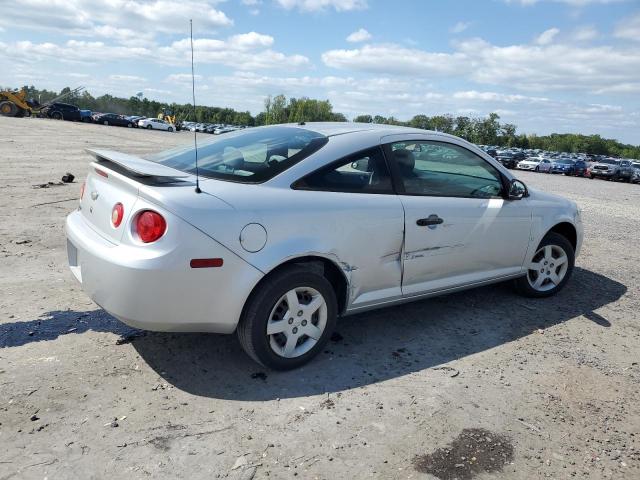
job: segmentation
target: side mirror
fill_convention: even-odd
[[[520,200],[523,198],[528,196],[528,191],[526,185],[522,182],[516,179],[512,179],[509,185],[508,200]]]

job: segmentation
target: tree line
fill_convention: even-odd
[[[81,93],[69,96],[62,101],[93,111],[156,117],[166,110],[172,111],[179,120],[237,125],[256,126],[283,123],[294,123],[316,121],[348,121],[344,115],[333,111],[333,107],[328,100],[318,100],[305,97],[288,99],[285,95],[270,96],[265,99],[263,111],[254,116],[248,111],[237,111],[231,108],[196,106],[195,111],[192,105],[160,102],[135,95],[127,99],[106,94],[95,98],[86,90]],[[563,134],[539,135],[518,133],[516,125],[509,123],[501,123],[498,114],[492,113],[485,117],[475,117],[446,115],[416,115],[408,121],[401,121],[393,117],[358,115],[352,121],[356,122],[401,125],[453,134],[476,144],[537,149],[562,152],[582,153],[640,159],[640,146],[622,144],[616,140],[603,138],[599,135]],[[28,98],[33,98],[43,103],[72,90],[66,86],[61,92],[37,89],[33,86],[24,86]]]

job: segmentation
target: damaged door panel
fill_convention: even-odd
[[[482,199],[402,196],[406,214],[406,240],[404,260],[403,295],[410,295],[449,288],[454,285],[479,282],[492,278],[511,275],[520,272],[527,246],[530,228],[530,210],[525,201],[509,202],[502,199]],[[435,213],[444,221],[439,225],[420,226],[418,220]],[[511,238],[510,242],[504,242],[504,238]]]

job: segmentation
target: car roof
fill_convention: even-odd
[[[283,125],[299,128],[301,128],[316,132],[329,137],[334,136],[369,131],[379,133],[382,135],[388,135],[408,133],[418,133],[420,134],[429,133],[447,136],[449,135],[443,133],[408,127],[392,125],[368,123],[342,122],[301,122],[299,123],[291,123]]]

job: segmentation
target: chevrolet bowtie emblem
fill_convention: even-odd
[[[99,193],[96,191],[92,191],[91,194],[91,199],[95,201],[99,197]]]

